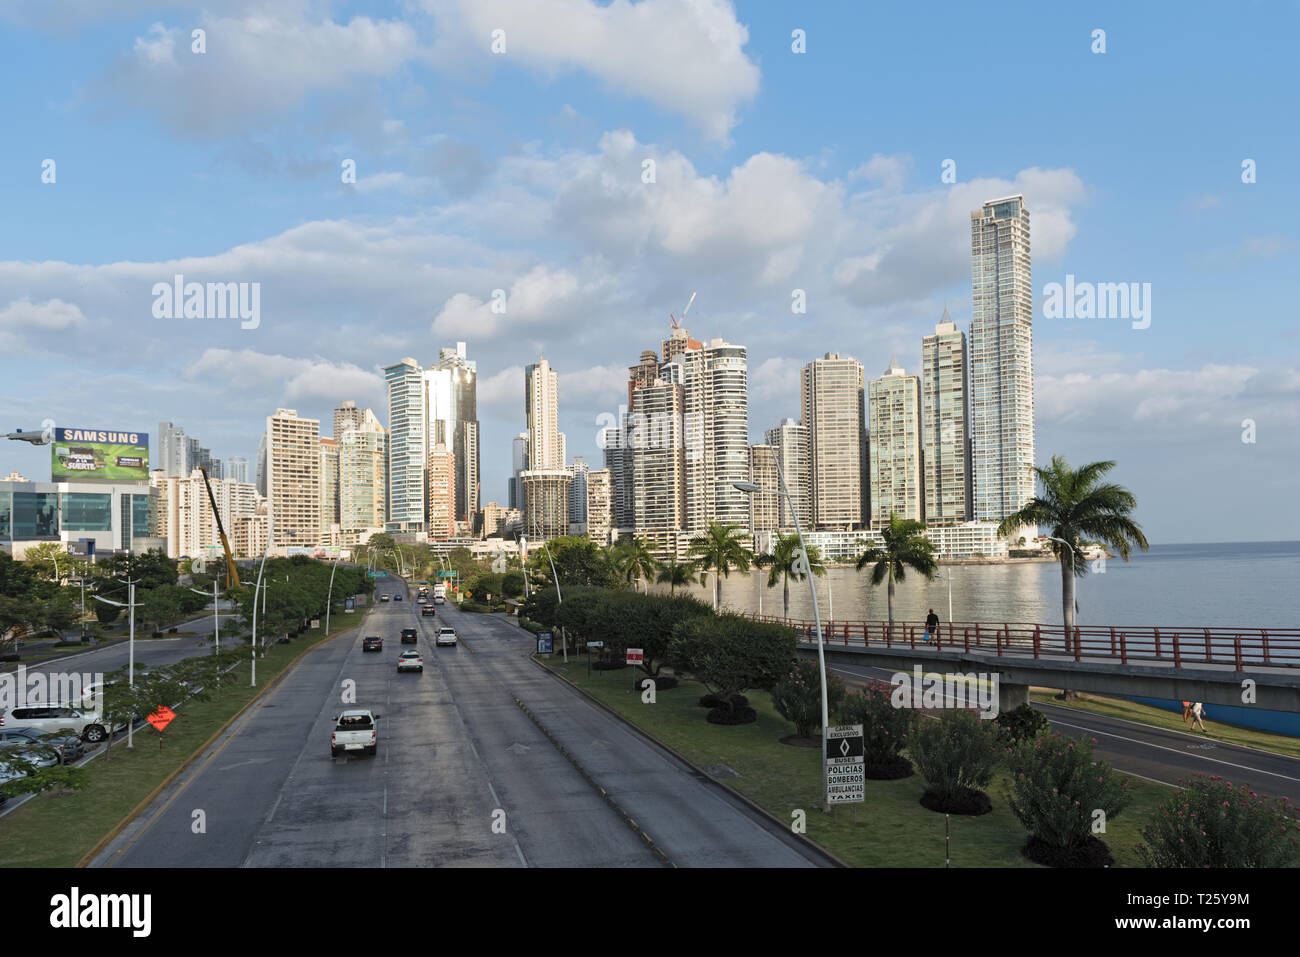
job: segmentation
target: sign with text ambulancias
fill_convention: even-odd
[[[149,478],[149,442],[147,433],[134,431],[58,428],[53,429],[51,469],[52,481],[109,482],[147,482]]]
[[[828,804],[865,802],[865,779],[863,726],[859,725],[827,727],[826,732],[825,770]]]

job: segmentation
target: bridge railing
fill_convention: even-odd
[[[1225,665],[1241,670],[1248,666],[1300,668],[1300,628],[1265,629],[1249,627],[1144,626],[1077,625],[1067,633],[1061,624],[963,622],[941,623],[931,646],[938,650],[975,652],[1001,655],[1083,659],[1109,659],[1119,663],[1152,662],[1175,667],[1204,664]],[[823,630],[827,646],[926,648],[924,623],[897,620],[891,629],[888,621],[824,621]],[[790,625],[800,632],[803,641],[816,643],[816,626],[809,620],[750,615],[753,619]]]

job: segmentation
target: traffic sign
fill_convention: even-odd
[[[146,720],[158,731],[162,732],[165,728],[177,716],[169,707],[163,706],[156,711],[148,716]]]
[[[367,572],[368,577],[372,579],[387,577],[387,572],[384,570],[376,570]]]
[[[643,660],[643,649],[639,648],[626,648],[626,664],[631,665],[641,665]]]
[[[590,641],[586,643],[586,647],[593,648],[601,648],[605,645],[603,641]]]
[[[550,632],[540,632],[536,634],[537,640],[537,654],[553,654],[553,634]]]
[[[453,570],[449,571],[445,570],[439,570],[437,574],[439,579],[453,579],[457,577],[457,572]]]
[[[863,725],[827,727],[824,761],[827,799],[828,803],[861,803],[865,801],[865,778]]]

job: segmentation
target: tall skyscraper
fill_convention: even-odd
[[[319,540],[321,544],[336,544],[336,534],[339,524],[339,480],[340,452],[338,440],[322,436],[319,441],[320,497],[320,536]]]
[[[361,429],[364,418],[364,411],[357,408],[355,400],[343,400],[333,413],[333,437],[339,441],[349,429]]]
[[[184,431],[169,422],[159,422],[157,434],[157,448],[155,469],[170,477],[188,477],[191,470],[186,459],[186,449]]]
[[[613,524],[612,474],[608,469],[597,469],[587,472],[586,532],[589,539],[602,546],[610,543]]]
[[[427,453],[427,490],[428,516],[427,533],[430,540],[446,540],[456,536],[455,456],[453,451],[441,442],[430,447]]]
[[[682,435],[684,399],[682,386],[657,379],[652,383],[635,391],[633,402],[636,411],[628,416],[623,445],[622,467],[628,474],[631,500],[628,504],[634,534],[653,543],[660,552],[676,553],[679,535],[686,526],[687,466]]]
[[[357,425],[350,420],[344,425],[345,430],[339,437],[339,494],[341,545],[355,545],[368,536],[368,532],[384,529],[387,487],[387,451],[388,433],[371,409],[365,409]]]
[[[437,362],[425,373],[426,390],[427,442],[429,447],[442,443],[454,454],[454,478],[455,520],[463,533],[469,534],[480,503],[480,446],[476,396],[477,371],[476,362],[467,358],[466,342],[457,342],[455,348],[441,348]]]
[[[747,349],[714,337],[705,348],[683,350],[673,361],[681,364],[683,394],[686,528],[691,535],[702,535],[711,521],[748,528],[750,503],[747,495],[734,487],[734,483],[749,481]]]
[[[863,476],[865,443],[864,375],[862,365],[854,359],[827,352],[825,356],[806,365],[801,372],[802,422],[809,430],[813,525],[816,529],[847,530],[862,525],[864,502]]]
[[[512,474],[508,482],[508,507],[514,509],[522,509],[522,491],[519,477],[522,472],[528,468],[528,457],[529,435],[526,430],[517,434],[512,441]]]
[[[570,472],[566,468],[556,467],[544,469],[528,469],[520,475],[523,498],[523,529],[529,541],[539,542],[568,534],[568,513],[569,491],[572,479]]]
[[[389,412],[387,529],[391,532],[419,532],[425,530],[425,436],[424,383],[422,370],[414,358],[406,357],[384,370],[388,391]]]
[[[643,350],[638,365],[629,367],[628,396],[628,411],[635,411],[634,394],[637,389],[643,388],[653,383],[659,376],[659,363],[656,353],[652,350]]]
[[[974,521],[999,522],[1034,496],[1034,432],[1032,330],[1033,296],[1031,282],[1029,215],[1021,195],[989,201],[971,215],[972,283],[972,319],[970,333],[970,419]]]
[[[951,320],[945,307],[941,321],[936,325],[934,334],[922,338],[922,428],[925,496],[924,519],[931,527],[961,524],[971,520],[971,476],[967,410],[968,384],[966,337]]]
[[[226,459],[226,469],[227,473],[226,478],[234,482],[247,485],[250,481],[249,476],[249,464],[247,458],[237,456]]]
[[[255,484],[258,492],[263,498],[267,498],[267,436],[264,431],[259,438],[259,447],[256,461]]]
[[[587,521],[586,509],[587,499],[587,477],[589,470],[589,465],[582,456],[576,456],[569,467],[573,477],[570,491],[569,514],[569,521],[571,525],[585,525]]]
[[[920,381],[918,376],[907,376],[895,359],[891,359],[890,367],[882,377],[869,383],[870,446],[869,463],[870,487],[870,525],[874,530],[889,525],[891,512],[904,519],[922,520],[923,496],[920,431],[921,425]]]
[[[750,448],[750,481],[759,486],[760,491],[750,494],[751,511],[749,527],[752,535],[777,530],[779,521],[779,486],[774,448],[767,444],[752,444]]]
[[[267,418],[267,473],[269,514],[272,528],[271,539],[272,548],[279,549],[296,546],[314,546],[319,543],[321,524],[321,480],[319,434],[319,420],[299,417],[296,410],[278,409],[275,414]]]
[[[528,455],[529,469],[563,468],[565,464],[561,452],[558,425],[558,377],[544,357],[539,357],[539,361],[525,368],[525,407],[528,436]]]
[[[772,447],[774,456],[780,465],[780,473],[784,478],[790,502],[782,495],[779,507],[779,527],[784,530],[794,529],[796,516],[800,527],[805,530],[812,530],[812,474],[809,431],[808,426],[797,423],[793,418],[786,418],[776,427],[765,431],[765,442]],[[792,515],[790,501],[795,506]]]

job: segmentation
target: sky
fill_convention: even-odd
[[[254,459],[266,416],[283,406],[329,423],[343,398],[388,418],[382,368],[408,355],[426,365],[459,340],[478,364],[484,501],[505,502],[513,436],[524,427],[523,367],[543,354],[559,374],[560,414],[570,453],[600,465],[597,431],[626,401],[626,368],[670,333],[669,318],[698,293],[684,324],[697,339],[721,337],[749,348],[751,442],[799,408],[798,369],[828,351],[854,356],[877,378],[895,354],[907,373],[919,372],[921,343],[945,310],[966,330],[971,316],[969,213],[990,199],[1022,192],[1031,216],[1037,459],[1116,460],[1111,477],[1137,495],[1136,517],[1152,542],[1300,540],[1300,326],[1296,317],[1300,151],[1294,46],[1300,11],[1295,2],[1156,5],[765,3],[718,0],[400,0],[393,2],[70,0],[0,0],[0,431],[56,426],[155,432],[171,420],[219,456]],[[258,283],[258,321],[167,314],[154,287],[184,281]],[[1048,308],[1050,285],[1137,282],[1148,317],[1065,318]],[[48,481],[49,449],[4,442],[0,470]]]

